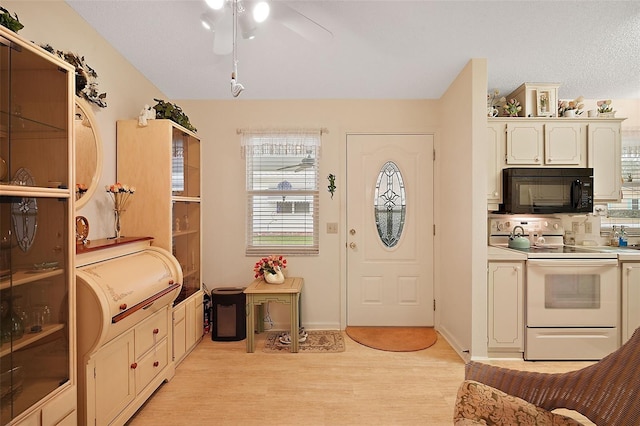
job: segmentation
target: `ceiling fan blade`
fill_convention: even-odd
[[[325,27],[299,12],[287,5],[281,2],[271,2],[271,16],[284,26],[295,32],[307,40],[318,43],[330,41],[333,37],[333,33]]]
[[[231,13],[226,13],[216,24],[213,32],[214,36],[213,43],[213,50],[216,55],[227,55],[233,52],[233,21]]]

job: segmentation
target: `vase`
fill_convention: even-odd
[[[264,276],[265,281],[270,284],[280,284],[284,283],[285,279],[285,278],[282,272],[279,268],[276,268],[274,273],[273,274],[265,271]]]
[[[575,114],[575,110],[565,110],[563,114],[564,117],[570,118],[574,118],[576,116]]]
[[[613,112],[602,112],[598,113],[598,117],[603,118],[614,118],[615,116],[616,111],[611,111]]]
[[[122,212],[123,214],[125,210],[118,209],[114,209],[114,214],[115,218],[114,221],[115,239],[120,239],[121,237],[121,218]]]

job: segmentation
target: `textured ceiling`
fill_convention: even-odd
[[[255,40],[238,40],[238,81],[246,87],[238,99],[438,99],[471,58],[486,58],[488,62],[488,88],[507,94],[524,82],[560,82],[560,98],[640,98],[640,1],[397,1],[324,1],[304,0],[282,2],[329,30],[333,37],[305,38],[273,18],[260,28]],[[230,80],[233,65],[232,54],[221,56],[213,53],[213,33],[204,30],[198,21],[207,8],[203,0],[67,0],[68,4],[153,83],[171,99],[231,99]]]

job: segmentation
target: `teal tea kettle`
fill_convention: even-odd
[[[530,248],[530,243],[529,239],[524,236],[524,228],[519,225],[513,228],[512,232],[509,237],[508,247],[518,249],[526,249]],[[518,234],[516,234],[516,230],[519,228],[521,232]]]

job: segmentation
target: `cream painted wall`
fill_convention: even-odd
[[[164,98],[164,95],[117,52],[71,8],[64,1],[2,1],[2,5],[12,13],[16,13],[25,27],[18,32],[19,35],[38,44],[49,44],[57,50],[70,51],[85,57],[86,63],[96,70],[98,77],[98,90],[107,94],[106,100],[108,107],[101,108],[90,102],[103,141],[104,161],[100,187],[86,206],[77,213],[89,219],[90,227],[89,239],[105,238],[114,235],[112,207],[106,194],[102,189],[105,185],[114,183],[116,179],[115,159],[116,155],[116,120],[137,117],[144,104],[155,105],[154,98]]]
[[[441,102],[443,131],[438,150],[438,185],[437,236],[438,256],[436,260],[438,289],[437,300],[437,322],[440,331],[460,354],[483,349],[472,345],[472,328],[477,322],[486,323],[486,299],[477,297],[486,291],[486,218],[485,179],[476,178],[486,174],[486,154],[483,148],[486,143],[486,114],[485,107],[487,72],[486,60],[474,59],[468,63],[442,97]]]
[[[309,328],[341,328],[345,327],[344,299],[345,295],[343,258],[345,243],[345,165],[346,134],[366,132],[393,133],[437,133],[440,114],[437,101],[430,100],[392,101],[313,100],[305,101],[246,101],[238,99],[227,101],[177,101],[188,114],[203,140],[203,199],[204,223],[203,230],[205,259],[204,264],[204,281],[208,288],[226,286],[247,285],[253,278],[252,266],[257,259],[244,255],[245,219],[245,172],[244,161],[240,155],[240,138],[235,130],[250,128],[289,128],[293,127],[326,128],[329,132],[322,137],[322,156],[320,160],[321,191],[320,206],[320,255],[310,257],[288,257],[287,274],[306,278],[302,301],[302,323]],[[287,323],[286,311],[274,303],[271,309],[272,318],[279,324]],[[328,182],[326,178],[331,173],[335,174],[337,190],[332,201],[326,189]],[[329,221],[339,223],[339,234],[326,234],[326,225]]]

